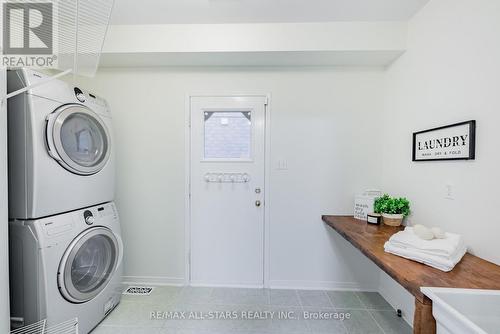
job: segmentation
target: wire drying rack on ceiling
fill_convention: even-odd
[[[93,77],[97,70],[113,7],[115,0],[30,0],[29,3],[52,3],[52,14],[49,18],[51,24],[38,27],[37,36],[52,36],[53,57],[56,61],[53,70],[59,72],[45,81],[48,81],[70,73],[89,77]],[[14,19],[14,27],[24,27],[15,29],[10,34],[25,34],[29,21],[25,21],[22,15],[15,16],[11,15],[11,23]],[[7,95],[7,98],[17,95],[34,87],[26,87],[21,91],[13,92]],[[24,4],[27,0],[0,0],[2,2]]]

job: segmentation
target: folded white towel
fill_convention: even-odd
[[[404,231],[399,232],[393,235],[389,240],[391,244],[405,249],[419,251],[419,252],[433,256],[441,256],[447,258],[451,258],[456,254],[458,250],[462,250],[465,246],[463,239],[460,235],[451,233],[445,233],[445,238],[441,239],[425,240],[418,237],[413,231],[413,227],[406,227]]]
[[[465,246],[458,249],[453,256],[447,259],[441,256],[435,256],[423,253],[415,249],[403,248],[396,246],[389,241],[385,243],[384,248],[386,252],[419,262],[443,271],[448,272],[452,270],[455,266],[462,258],[465,254],[467,250]]]

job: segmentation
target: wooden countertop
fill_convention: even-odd
[[[430,300],[419,289],[424,286],[459,288],[484,289],[500,290],[500,266],[484,260],[468,253],[464,257],[460,263],[450,272],[446,273],[434,268],[385,252],[383,247],[385,242],[395,233],[403,229],[402,227],[392,227],[384,225],[370,225],[363,221],[355,219],[351,216],[323,216],[322,220],[335,230],[411,293],[416,299],[425,304],[431,304]]]

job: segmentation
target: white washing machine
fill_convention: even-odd
[[[123,247],[121,240],[119,218],[113,202],[38,220],[20,221],[11,221],[9,225],[10,247],[10,268],[11,312],[14,327],[31,324],[47,318],[48,327],[78,317],[80,333],[89,333],[119,303],[122,290],[121,286]]]
[[[9,215],[11,219],[34,219],[70,211],[93,205],[114,200],[115,173],[111,116],[106,100],[59,80],[53,80],[33,88],[8,100],[9,179]],[[40,83],[46,76],[35,71],[23,69],[8,72],[8,91],[10,92]]]

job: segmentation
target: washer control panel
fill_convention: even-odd
[[[66,243],[69,237],[71,239],[85,230],[97,226],[106,226],[110,228],[119,224],[119,217],[115,206],[112,202],[67,213],[44,218],[27,222],[25,223],[37,230],[36,235],[45,236],[44,238],[40,238],[41,248],[55,246]]]
[[[118,216],[115,205],[112,203],[108,203],[97,206],[84,209],[80,210],[82,211],[77,212],[77,218],[80,222],[82,218],[86,225],[106,225],[112,222],[118,220]]]

